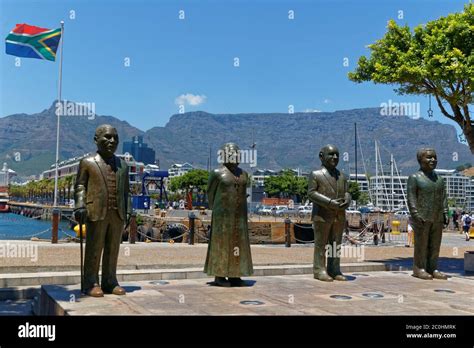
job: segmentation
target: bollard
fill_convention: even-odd
[[[135,214],[132,214],[130,218],[130,224],[129,239],[129,243],[131,244],[135,244],[137,235],[137,231],[136,216]]]
[[[194,245],[195,219],[196,218],[195,214],[191,211],[188,216],[189,218],[189,237],[188,244],[190,245]]]
[[[60,215],[60,211],[58,208],[54,208],[52,212],[52,235],[51,240],[52,244],[57,244],[58,242],[58,228]]]
[[[285,222],[285,247],[291,247],[291,233],[290,235],[291,220],[288,218],[286,218],[284,222]]]

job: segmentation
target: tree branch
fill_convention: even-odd
[[[459,120],[455,117],[449,114],[446,110],[437,92],[435,91],[434,90],[434,95],[436,99],[438,105],[443,115],[452,120],[456,122],[461,125],[462,124],[462,120]]]

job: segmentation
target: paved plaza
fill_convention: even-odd
[[[192,279],[131,282],[122,284],[128,292],[125,296],[106,295],[104,299],[80,296],[78,285],[64,286],[47,285],[42,288],[41,302],[44,314],[69,315],[398,315],[474,315],[474,280],[454,276],[447,281],[438,280],[424,281],[410,276],[411,272],[395,271],[378,272],[348,273],[349,281],[328,283],[315,280],[311,275],[270,276],[247,278],[249,286],[240,288],[226,288],[214,287],[207,283],[213,279]]]

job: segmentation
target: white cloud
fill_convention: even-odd
[[[309,108],[308,108],[303,111],[306,113],[308,113],[321,112],[321,110]]]
[[[331,100],[329,99],[324,99],[323,103],[327,104],[331,103]]]
[[[183,94],[175,98],[175,104],[178,105],[189,105],[196,106],[204,103],[207,98],[205,95],[196,95],[189,93],[185,94]]]

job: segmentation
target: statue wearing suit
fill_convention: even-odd
[[[413,272],[413,276],[421,279],[428,280],[435,278],[444,280],[448,277],[437,270],[437,266],[442,236],[443,224],[448,224],[448,209],[446,192],[444,179],[433,172],[437,165],[437,156],[434,149],[422,148],[417,153],[417,158],[420,165],[420,170],[409,177],[407,187],[407,192],[408,207],[412,218],[414,231],[415,243]]]
[[[331,145],[327,145],[320,150],[319,157],[322,163],[322,168],[311,173],[309,177],[308,186],[308,195],[313,204],[312,217],[315,243],[313,268],[314,278],[324,281],[331,281],[335,280],[345,281],[346,277],[342,275],[340,268],[340,255],[338,254],[342,241],[342,236],[345,224],[345,210],[350,204],[351,200],[351,196],[348,192],[348,185],[346,177],[336,169],[339,159],[339,152],[336,146]],[[326,266],[326,255],[327,257],[327,269]]]
[[[125,162],[114,155],[119,142],[117,130],[108,124],[97,127],[94,139],[98,149],[97,154],[86,157],[80,161],[75,186],[75,212],[76,220],[86,223],[87,232],[84,265],[84,287],[86,294],[95,297],[101,297],[106,293],[111,293],[117,295],[125,295],[125,290],[118,283],[116,276],[117,263],[122,233],[127,217],[127,213],[131,213],[129,186],[128,166]],[[99,267],[102,255],[102,279],[101,286],[99,286]]]

